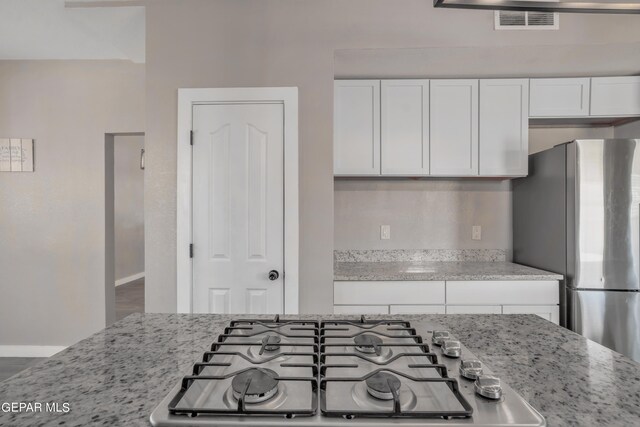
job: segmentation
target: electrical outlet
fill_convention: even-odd
[[[482,230],[480,225],[475,225],[473,226],[472,227],[472,240],[481,240],[481,236]]]
[[[389,240],[390,238],[390,225],[381,225],[380,230],[380,239],[383,240]]]

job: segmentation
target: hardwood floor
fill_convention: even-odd
[[[144,312],[145,303],[144,294],[144,287],[145,285],[144,278],[142,278],[132,282],[116,287],[116,322],[133,313]]]
[[[13,357],[0,357],[0,382],[5,380],[27,368],[47,358],[35,358]]]

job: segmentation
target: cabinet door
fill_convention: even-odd
[[[430,167],[431,175],[442,176],[478,176],[478,80],[430,80]]]
[[[334,314],[352,314],[356,315],[367,314],[389,314],[389,306],[385,305],[334,305]]]
[[[480,80],[479,111],[479,172],[481,176],[526,176],[528,168],[528,114],[529,103],[528,98],[529,88],[528,79],[494,79],[490,80]]]
[[[600,77],[591,79],[591,110],[590,112],[592,116],[617,116],[640,115],[640,76],[628,76],[626,77]]]
[[[427,175],[429,171],[429,80],[382,80],[381,85],[381,169],[382,175]]]
[[[546,78],[544,79],[530,79],[530,117],[583,117],[589,115],[590,83],[590,78]]]
[[[380,175],[380,80],[335,80],[334,85],[334,174],[339,175]]]
[[[533,305],[504,305],[503,308],[503,314],[535,314],[556,324],[560,323],[559,322],[559,305],[543,305],[539,306]]]
[[[471,305],[467,306],[457,305],[446,305],[446,314],[502,314],[502,307],[499,305]]]
[[[390,305],[390,314],[445,314],[445,305]]]

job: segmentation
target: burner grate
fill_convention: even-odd
[[[196,383],[203,383],[216,381],[231,380],[256,368],[247,368],[247,369],[222,376],[183,376],[181,389],[171,401],[168,406],[169,414],[194,416],[207,415],[243,415],[247,416],[256,415],[263,415],[282,416],[286,418],[292,418],[296,416],[310,416],[315,414],[317,410],[317,395],[318,385],[316,377],[317,370],[314,370],[314,378],[300,377],[281,377],[276,375],[271,378],[279,383],[296,382],[311,384],[312,393],[312,398],[307,408],[295,408],[276,409],[268,407],[264,408],[259,405],[260,402],[255,403],[247,402],[247,394],[251,385],[251,381],[246,381],[237,399],[237,406],[228,408],[217,407],[215,408],[186,405],[181,406],[180,403],[184,401],[187,393]]]
[[[288,418],[299,416],[311,416],[317,414],[319,387],[318,379],[319,369],[319,322],[302,320],[280,320],[278,315],[273,320],[257,319],[234,320],[204,354],[201,362],[195,364],[191,375],[183,377],[179,390],[167,405],[168,412],[173,415],[196,417],[212,415],[277,416]]]
[[[321,413],[327,417],[360,418],[470,418],[473,413],[473,408],[460,392],[458,381],[448,377],[446,366],[438,363],[438,358],[408,322],[397,320],[367,320],[363,315],[359,321],[343,320],[323,321],[320,327],[320,375]],[[332,397],[341,395],[356,396],[351,399],[339,399]],[[375,350],[362,352],[363,344]],[[368,372],[359,376],[353,376],[353,372]],[[333,372],[334,376],[328,376],[329,371]],[[383,354],[383,348],[387,349],[387,353]],[[335,359],[341,363],[332,363]],[[432,375],[425,375],[426,370]],[[346,375],[340,374],[344,369]]]

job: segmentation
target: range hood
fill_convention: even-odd
[[[624,2],[614,1],[595,1],[565,0],[555,1],[507,0],[434,0],[434,7],[445,8],[472,9],[497,10],[520,11],[548,12],[581,13],[620,14],[640,14],[640,1],[628,1]]]

